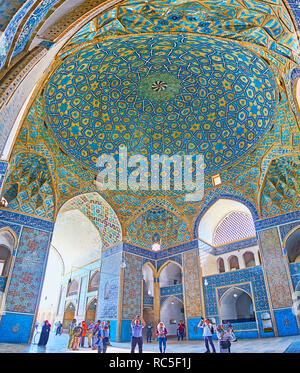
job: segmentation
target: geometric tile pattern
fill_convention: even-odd
[[[60,212],[71,211],[69,210],[78,209],[93,223],[100,233],[104,248],[112,246],[117,243],[121,241],[121,227],[117,217],[114,211],[102,197],[97,193],[88,193],[75,197],[70,200],[61,208]]]
[[[21,153],[14,157],[11,163],[6,183],[3,189],[3,196],[8,203],[8,208],[21,213],[34,214],[40,218],[45,218],[52,220],[54,216],[54,194],[53,185],[47,163],[45,158],[35,154],[29,153]]]
[[[216,228],[213,237],[213,245],[216,246],[222,245],[231,242],[244,239],[255,236],[256,233],[255,230],[253,219],[250,215],[240,212],[232,212],[226,216],[219,224]]]
[[[164,287],[160,288],[160,292],[161,296],[167,295],[182,294],[183,290],[182,285],[176,285],[172,286]]]
[[[41,280],[43,276],[44,267],[50,242],[51,233],[42,231],[36,229],[24,227],[20,238],[12,275],[7,295],[6,304],[6,310],[14,312],[34,313],[36,309],[38,297],[40,293],[41,285]]]
[[[99,17],[97,26],[89,24],[74,37],[71,43],[75,45],[86,40],[91,40],[106,36],[124,35],[130,33],[189,32],[194,33],[196,32],[212,36],[218,36],[241,40],[265,47],[281,55],[297,59],[297,41],[294,27],[288,12],[281,0],[271,1],[260,1],[248,0],[244,2],[237,2],[233,0],[226,2],[212,2],[208,0],[185,1],[167,0],[157,2],[153,0],[145,1],[128,0],[111,9]]]
[[[239,288],[244,284],[248,287],[244,282],[251,282],[253,291],[253,297],[252,299],[255,305],[256,311],[265,311],[269,309],[268,299],[264,279],[263,271],[261,266],[241,270],[237,270],[232,272],[209,276],[203,277],[202,280],[202,284],[204,293],[206,312],[208,316],[218,316],[217,294],[216,289],[218,287],[230,286]]]
[[[251,289],[250,284],[243,284],[233,288],[238,288],[246,291],[251,298],[252,298],[252,293]],[[233,287],[222,287],[217,290],[219,301],[220,301],[223,295],[224,294],[230,289]]]
[[[185,299],[185,312],[187,318],[201,316],[202,314],[201,296],[200,283],[198,257],[198,250],[193,250],[183,254],[184,272],[184,277]]]
[[[266,271],[266,275],[269,283],[270,295],[272,300],[273,308],[277,308],[290,307],[292,304],[292,300],[286,271],[280,242],[278,232],[276,227],[270,229],[259,232],[260,246],[265,267]]]
[[[123,319],[132,319],[141,312],[142,290],[142,258],[138,256],[129,253],[125,253],[126,267],[124,271],[123,292],[122,318]]]
[[[65,59],[52,75],[45,87],[45,119],[58,141],[66,152],[90,169],[95,170],[98,156],[103,153],[118,154],[119,146],[124,145],[128,147],[128,153],[147,155],[155,152],[159,154],[203,154],[206,174],[210,174],[223,167],[227,168],[239,158],[253,150],[258,141],[271,126],[277,101],[276,83],[267,64],[255,54],[233,42],[203,36],[179,35],[170,35],[130,36],[114,40],[107,40],[83,49]]]
[[[100,283],[98,297],[98,301],[97,314],[96,319],[117,319],[118,317],[119,300],[120,284],[120,266],[122,253],[118,253],[110,257],[106,257],[102,259],[100,278]],[[107,286],[108,288],[108,295],[107,292]]]
[[[290,211],[299,210],[300,206],[300,156],[292,156],[288,157],[281,157],[273,160],[271,163],[263,185],[261,196],[261,208],[262,216],[265,217],[282,214]]]
[[[127,232],[127,242],[146,248],[151,249],[153,243],[160,243],[162,249],[190,240],[190,236],[186,222],[182,220],[176,215],[161,207],[157,206],[152,208],[138,216],[129,226]]]

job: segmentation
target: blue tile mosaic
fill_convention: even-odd
[[[0,293],[3,292],[4,292],[5,286],[7,281],[7,277],[1,276],[0,277]]]
[[[299,227],[300,229],[300,220],[289,224],[286,224],[279,226],[279,229],[282,242],[283,241],[291,230],[292,230],[296,227]]]
[[[171,286],[165,287],[160,288],[160,292],[161,296],[177,294],[182,294],[183,292],[183,286],[181,285],[175,285]]]
[[[121,335],[120,337],[122,342],[127,342],[131,340],[132,333],[131,330],[131,324],[132,320],[128,320],[122,319],[121,324]]]
[[[248,239],[232,243],[216,248],[213,249],[213,254],[216,255],[220,255],[229,252],[237,250],[255,246],[259,244],[258,243],[257,238],[252,238]]]
[[[40,219],[26,215],[16,213],[6,210],[1,210],[0,208],[0,221],[3,222],[12,223],[15,225],[23,225],[29,227],[35,228],[49,232],[52,232],[54,228],[54,223],[49,221]]]
[[[31,331],[34,315],[27,314],[13,313],[6,312],[2,317],[0,324],[0,342],[13,343],[28,343]]]
[[[154,298],[150,296],[144,296],[143,299],[143,307],[148,307],[153,308],[153,304]]]
[[[237,287],[241,287],[237,284],[242,284],[246,282],[251,282],[253,291],[253,295],[256,311],[268,310],[269,308],[268,300],[264,280],[263,270],[262,270],[261,266],[254,267],[235,271],[211,276],[207,276],[202,279],[203,283],[204,295],[206,307],[206,312],[209,317],[213,317],[218,315],[217,296],[216,291],[216,287],[227,287],[231,284],[232,288],[235,283]],[[207,286],[205,284],[207,280]]]
[[[297,324],[296,319],[291,308],[286,308],[288,309],[274,310],[274,316],[276,320],[277,327],[278,333],[279,336],[294,335],[299,333],[298,327]]]
[[[255,227],[257,231],[265,230],[266,229],[277,226],[283,225],[287,223],[289,223],[296,222],[300,220],[300,211],[294,211],[292,212],[273,217],[255,221]]]

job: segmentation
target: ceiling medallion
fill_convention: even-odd
[[[152,84],[152,90],[153,90],[157,92],[159,92],[163,91],[167,88],[168,84],[162,81],[156,81],[156,82]]]

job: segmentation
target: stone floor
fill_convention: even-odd
[[[233,353],[282,353],[293,343],[300,344],[300,335],[295,336],[261,339],[247,339],[239,340],[235,343],[232,343],[232,347],[231,349]],[[78,351],[67,350],[68,339],[68,335],[64,334],[60,336],[56,336],[52,333],[51,334],[47,346],[43,348],[37,346],[39,334],[35,339],[31,345],[17,344],[10,344],[0,343],[0,353],[95,353],[97,352],[87,348],[82,348]],[[167,352],[172,353],[203,353],[205,349],[203,341],[189,341],[177,342],[177,340],[168,339]],[[120,343],[112,342],[113,346],[108,348],[108,353],[130,353],[130,343]],[[158,352],[158,346],[156,341],[150,344],[144,343],[144,353]],[[291,348],[292,353],[296,351]]]

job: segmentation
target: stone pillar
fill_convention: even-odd
[[[255,261],[256,266],[260,265],[259,254],[258,255],[258,250],[256,251],[254,251],[254,255]]]
[[[154,278],[154,297],[153,301],[154,319],[154,326],[155,324],[156,326],[160,319],[160,293],[159,278]]]
[[[201,287],[202,277],[199,271],[199,259],[198,248],[184,253],[183,254],[184,288],[184,297],[185,301],[184,304],[186,321],[187,329],[187,339],[199,339],[198,330],[197,326],[200,320],[200,317],[203,316],[204,311],[202,308],[202,291]]]
[[[12,262],[12,270],[8,279],[5,296],[4,314],[2,316],[0,326],[0,342],[19,343],[30,343],[38,310],[50,245],[54,223],[5,210],[0,210],[0,228],[10,227],[16,233],[18,241]]]
[[[285,267],[279,235],[277,227],[272,227],[259,232],[259,241],[262,255],[262,259],[265,270],[267,282],[267,287],[269,291],[275,322],[276,322],[277,332],[279,336],[298,334],[298,328],[296,319],[292,311],[292,295],[287,272]]]
[[[224,261],[224,266],[225,272],[229,272],[230,271],[229,267],[228,258],[230,256],[226,256],[222,257]]]

